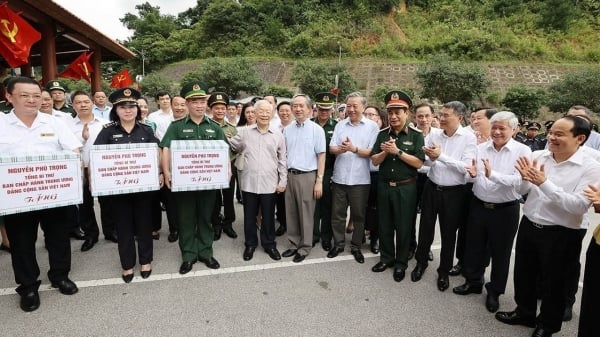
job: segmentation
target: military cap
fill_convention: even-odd
[[[404,92],[400,90],[394,90],[387,93],[384,99],[385,105],[386,103],[386,108],[399,107],[403,107],[409,110],[412,105],[412,101],[410,97]]]
[[[550,129],[552,126],[554,122],[553,120],[547,120],[549,121],[545,121],[544,124],[544,125],[546,129]]]
[[[135,89],[129,88],[124,88],[117,90],[110,94],[108,98],[110,102],[114,105],[137,105],[137,100],[141,97],[141,93]]]
[[[526,128],[528,128],[531,122],[529,121],[525,121],[521,123],[522,126]]]
[[[527,127],[527,129],[533,129],[540,130],[541,128],[541,124],[537,122],[533,121],[532,123],[531,121]]]
[[[60,90],[64,92],[66,92],[66,86],[65,84],[58,80],[50,80],[46,85],[46,89],[49,91],[56,90]]]
[[[327,92],[320,92],[322,93],[317,93],[314,98],[316,104],[318,108],[323,109],[332,109],[335,103],[336,97],[334,94]]]
[[[338,106],[338,111],[342,111],[345,110],[346,106],[347,105],[343,103]]]
[[[203,98],[207,97],[207,86],[203,82],[197,81],[193,81],[184,84],[180,92],[180,96],[186,99],[193,98]]]
[[[211,107],[215,104],[220,104],[229,105],[229,98],[227,94],[222,92],[213,92],[208,99],[208,106]]]

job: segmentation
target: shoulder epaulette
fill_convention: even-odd
[[[411,123],[410,123],[408,127],[413,130],[417,132],[422,133],[423,131],[418,128]]]
[[[117,122],[113,121],[109,123],[103,125],[103,128],[107,128],[112,127],[118,124]]]
[[[236,127],[236,125],[234,125],[234,124],[227,121],[225,121],[226,124],[233,127]]]
[[[389,133],[389,131],[391,127],[389,126],[386,127],[380,130],[380,132]]]

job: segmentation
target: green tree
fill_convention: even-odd
[[[164,15],[160,13],[160,6],[152,6],[148,1],[142,4],[136,5],[135,8],[138,12],[138,15],[130,13],[126,13],[124,17],[120,19],[124,26],[129,29],[134,31],[133,37],[134,39],[148,35],[159,34],[165,38],[169,37],[171,33],[177,29],[181,28],[176,21],[176,17],[172,15]]]
[[[265,90],[263,95],[273,95],[276,97],[292,97],[294,94],[292,90],[290,88],[282,86],[275,84],[269,84]]]
[[[552,85],[548,90],[548,106],[552,112],[566,112],[572,105],[583,105],[598,113],[600,110],[600,87],[600,68],[596,67],[578,71],[573,73],[568,74]]]
[[[579,10],[572,1],[558,0],[545,0],[541,8],[539,26],[547,30],[554,30],[565,31],[570,27],[572,23],[579,15]]]
[[[179,93],[175,85],[170,80],[163,76],[155,73],[146,76],[141,83],[141,88],[142,94],[148,97],[154,98],[158,92],[165,91],[170,93],[173,95],[178,95]]]
[[[357,90],[357,83],[345,66],[341,66],[321,63],[317,62],[298,62],[292,73],[292,79],[302,92],[312,97],[317,93],[322,92],[329,91],[335,87],[335,79],[336,73],[339,77],[338,86],[338,101],[341,101],[343,97],[352,92]]]
[[[181,79],[181,84],[193,80],[198,80],[203,82],[209,87],[211,91],[221,91],[227,93],[232,98],[236,98],[243,92],[247,94],[258,94],[262,92],[263,81],[259,76],[252,62],[247,59],[240,58],[230,59],[212,58],[207,60],[204,64],[197,69],[187,74]]]
[[[483,100],[483,96],[487,92],[490,82],[482,68],[476,64],[458,62],[450,60],[448,56],[442,54],[430,58],[424,66],[417,69],[417,81],[423,88],[420,97],[440,99],[443,102],[458,100],[470,105],[476,99]]]
[[[513,86],[508,89],[504,98],[501,102],[501,104],[514,113],[525,120],[528,120],[537,118],[539,114],[539,109],[544,105],[547,96],[545,90],[537,88],[530,88],[523,86]]]

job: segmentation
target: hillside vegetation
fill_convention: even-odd
[[[214,57],[246,56],[268,58],[292,58],[337,57],[340,51],[347,57],[370,57],[409,60],[424,60],[430,55],[444,53],[460,61],[507,61],[569,63],[600,63],[600,0],[342,0],[325,1],[313,0],[198,0],[196,6],[176,16],[161,14],[160,9],[147,3],[136,6],[137,13],[127,13],[120,21],[135,33],[124,44],[146,52],[146,70],[151,71],[180,60]],[[132,65],[141,70],[140,59],[133,59]]]

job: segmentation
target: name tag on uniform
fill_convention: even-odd
[[[328,134],[333,134],[333,131],[327,131]]]
[[[116,134],[111,137],[113,138],[122,138],[123,136],[123,134]]]
[[[195,131],[192,129],[183,129],[182,132],[185,133],[191,133]]]
[[[209,133],[215,133],[215,131],[211,129],[207,129],[206,132]]]
[[[42,133],[41,132],[40,137],[53,137],[56,135],[53,133]]]
[[[401,144],[408,145],[413,145],[413,142],[409,141],[405,141]]]

